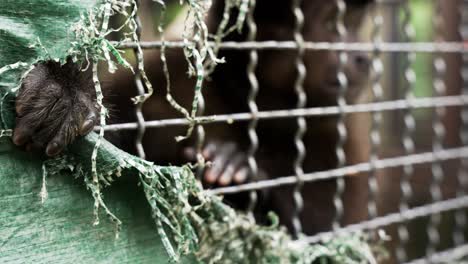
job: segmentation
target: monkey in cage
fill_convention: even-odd
[[[303,87],[305,98],[304,108],[335,106],[340,98],[351,104],[364,99],[370,63],[368,55],[360,52],[345,52],[347,59],[340,59],[340,52],[328,50],[305,50],[301,57],[296,50],[257,50],[258,62],[252,62],[250,51],[220,50],[219,56],[228,62],[218,65],[204,85],[205,115],[250,112],[249,103],[255,102],[259,111],[297,109],[298,95],[294,84],[300,76],[296,65],[304,63],[306,74],[298,86]],[[180,143],[174,141],[175,136],[185,134],[185,127],[147,128],[143,140],[146,158],[159,164],[183,164],[195,160],[197,151],[193,142],[201,143],[201,155],[212,164],[201,172],[201,180],[207,188],[232,185],[295,174],[294,163],[299,153],[294,142],[298,127],[296,118],[278,120],[259,120],[255,129],[259,140],[257,148],[253,149],[247,130],[250,122],[235,122],[231,125],[223,124],[206,124],[203,142],[196,132],[190,140]],[[77,137],[88,134],[98,122],[99,117],[90,70],[82,71],[71,62],[61,66],[53,62],[47,62],[38,65],[27,75],[19,91],[16,103],[17,120],[13,138],[14,143],[29,150],[40,149],[50,156],[58,155]],[[307,116],[305,132],[301,139],[305,146],[304,160],[299,166],[306,172],[322,171],[366,160],[368,155],[367,117],[342,117],[336,116]],[[332,202],[338,187],[335,178],[306,183],[302,186],[303,208],[299,218],[302,223],[302,232],[312,234],[329,229],[337,213],[343,213],[342,222],[346,224],[366,217],[367,181],[365,175],[350,175],[345,177],[346,187],[340,194],[344,202],[344,212],[336,212]],[[303,27],[299,29],[305,41],[334,42],[338,41],[351,42],[356,41],[361,23],[373,0],[345,0],[346,10],[342,19],[336,1],[303,1],[301,6],[304,17]],[[225,37],[225,41],[245,41],[253,27],[251,23],[256,23],[255,41],[294,41],[296,24],[291,0],[257,0],[252,22],[245,24],[242,33],[234,32]],[[150,82],[160,85],[156,93],[145,102],[142,110],[146,120],[179,118],[180,114],[164,99],[166,81],[159,51],[152,50],[145,53],[145,62]],[[105,96],[119,122],[136,122],[135,105],[129,99],[137,94],[132,74],[121,72],[106,83],[109,96]],[[189,110],[191,105],[195,80],[186,75],[187,62],[181,49],[167,49],[165,53],[170,75],[169,79],[174,99]],[[297,208],[293,200],[294,185],[261,191],[256,211],[260,222],[265,212],[272,210],[278,214],[282,224],[292,230],[292,217]],[[134,139],[136,131],[111,133],[110,141],[127,151],[135,154]],[[224,1],[214,1],[206,22],[211,32],[215,32],[223,16]],[[242,207],[249,203],[245,195],[240,194],[230,198],[233,204]],[[248,73],[258,81],[258,93],[252,97]],[[248,152],[254,152],[258,169],[254,172],[248,162]],[[341,124],[346,126],[347,135],[342,140],[337,127]],[[345,150],[347,159],[341,161],[336,157],[341,148]],[[344,23],[347,32],[339,29],[339,23]],[[347,78],[338,78],[341,71]]]

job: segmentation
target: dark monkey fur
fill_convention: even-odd
[[[53,63],[44,63],[36,67],[26,79],[19,93],[16,105],[18,117],[13,139],[16,144],[30,148],[44,149],[49,156],[58,155],[75,137],[88,133],[97,120],[93,86],[89,72],[78,72],[72,63],[59,67]],[[297,128],[296,119],[258,121],[257,131],[260,142],[256,155],[259,171],[258,175],[252,176],[247,164],[246,151],[250,146],[245,123],[205,125],[206,138],[202,155],[214,164],[203,172],[203,181],[208,186],[224,186],[262,178],[271,178],[294,174],[293,164],[296,156],[294,138]],[[296,64],[297,50],[259,50],[256,72],[260,88],[256,100],[259,110],[295,109],[298,100],[294,86],[297,75]],[[220,51],[220,56],[226,58],[227,63],[218,65],[210,80],[205,82],[204,93],[206,104],[205,114],[218,114],[242,112],[249,112],[247,101],[250,87],[246,72],[248,62],[248,51]],[[340,63],[336,52],[307,50],[302,58],[307,71],[303,86],[307,97],[307,107],[329,106],[336,105],[340,87],[337,77]],[[337,116],[307,117],[307,131],[303,138],[306,148],[306,155],[303,166],[305,172],[310,172],[337,168],[336,147],[338,143]],[[301,218],[304,232],[310,234],[329,229],[335,213],[333,199],[336,188],[336,180],[325,180],[306,184],[302,188],[304,208]],[[258,0],[254,15],[258,30],[256,40],[293,40],[294,19],[290,0]],[[185,134],[185,128],[155,128],[147,130],[143,141],[148,159],[160,164],[178,164],[193,160],[194,152],[189,143],[175,144],[174,136]],[[341,41],[336,26],[337,7],[334,1],[308,1],[302,3],[305,20],[303,34],[305,41]],[[163,76],[159,51],[148,51],[145,55],[148,74],[152,82],[159,85],[156,94],[145,103],[143,111],[146,120],[181,117],[165,100]],[[181,50],[168,49],[166,53],[174,98],[184,106],[190,108],[193,92],[194,79],[186,76],[186,62]],[[135,121],[134,106],[128,97],[136,95],[132,75],[122,72],[110,81],[111,94],[108,98],[120,122]],[[357,102],[364,94],[370,61],[364,53],[348,52],[348,60],[342,67],[348,79],[348,89],[345,95],[348,103]],[[345,212],[343,222],[350,223],[366,217],[366,213],[356,208],[365,208],[367,196],[367,181],[365,175],[345,176],[347,187],[344,193]],[[274,210],[288,229],[292,227],[291,217],[295,209],[292,196],[293,187],[280,187],[262,193],[258,206],[261,210]],[[344,144],[349,163],[362,161],[367,158],[367,148],[366,117],[346,120],[348,139]],[[348,33],[343,41],[355,41],[358,28],[372,0],[347,0],[347,11],[344,20]],[[214,32],[222,17],[223,1],[215,1],[208,17],[209,31]],[[122,132],[121,136],[111,137],[115,143],[130,152],[134,152],[132,132]],[[241,41],[246,39],[248,28],[241,34],[233,33],[225,39],[231,41]],[[230,199],[238,205],[243,197]]]

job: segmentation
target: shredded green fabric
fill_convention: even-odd
[[[166,167],[158,166],[123,152],[104,140],[97,157],[99,179],[104,185],[111,185],[116,178],[126,176],[138,176],[147,200],[151,208],[157,231],[169,256],[177,262],[181,255],[195,253],[199,260],[208,263],[238,263],[246,261],[250,263],[311,263],[316,260],[331,261],[331,263],[377,263],[374,257],[373,250],[367,243],[365,235],[357,234],[334,238],[321,244],[311,245],[294,242],[284,229],[278,227],[276,218],[272,216],[272,226],[258,226],[251,217],[237,212],[223,203],[221,199],[204,191],[188,166],[178,167]],[[76,177],[84,178],[89,188],[94,188],[89,182],[92,174],[88,156],[92,150],[97,139],[97,134],[92,134],[72,145],[70,152],[74,154],[47,161],[46,169],[49,174],[55,174],[65,170],[72,171]],[[115,216],[107,212],[110,218],[115,222]]]
[[[188,166],[178,167],[162,167],[123,152],[103,139],[104,132],[101,128],[99,134],[93,133],[75,142],[66,153],[57,158],[45,160],[43,164],[43,183],[40,194],[41,199],[47,199],[46,178],[51,175],[60,175],[67,171],[84,181],[94,198],[95,224],[99,224],[99,212],[101,208],[115,225],[117,236],[122,222],[107,207],[101,194],[102,187],[111,186],[115,179],[122,176],[138,177],[152,212],[157,231],[170,258],[177,262],[182,255],[195,254],[199,260],[208,263],[237,263],[241,262],[260,263],[310,263],[316,260],[331,261],[326,263],[375,263],[374,255],[364,236],[358,234],[338,238],[316,245],[299,244],[275,224],[268,227],[256,225],[253,219],[238,213],[223,203],[220,198],[204,191]],[[48,60],[64,62],[70,57],[85,68],[93,64],[94,80],[101,111],[101,127],[105,125],[106,110],[102,104],[102,95],[99,84],[97,62],[101,60],[106,61],[110,72],[114,72],[118,64],[131,69],[130,64],[121,56],[121,52],[105,39],[108,34],[115,31],[123,31],[123,41],[129,40],[138,42],[135,19],[136,7],[134,0],[3,0],[0,16],[0,137],[11,137],[14,124],[14,103],[16,91],[20,85],[22,77],[38,62]],[[211,2],[207,0],[186,0],[190,9],[189,16],[193,16],[195,23],[187,27],[183,37],[186,45],[184,50],[192,73],[197,76],[196,91],[191,112],[179,109],[190,120],[194,119],[206,71],[211,71],[214,64],[223,61],[216,58],[217,48],[208,46],[209,38],[204,18]],[[240,8],[235,29],[241,29],[249,4],[249,0],[228,0],[227,12],[232,8]],[[146,76],[141,58],[137,64],[147,89],[147,93],[134,99],[137,104],[145,101],[152,93],[153,89]],[[109,17],[116,14],[127,16],[126,22],[116,29],[108,28]],[[234,29],[225,30],[225,26],[214,38],[218,43],[222,35]],[[12,143],[2,139],[1,143],[11,147]],[[195,124],[191,123],[187,137]]]

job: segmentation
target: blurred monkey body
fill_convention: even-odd
[[[256,129],[259,139],[259,145],[255,154],[261,175],[250,175],[246,152],[249,148],[249,140],[247,136],[247,123],[221,124],[209,124],[205,126],[206,134],[204,146],[201,153],[214,164],[203,173],[203,180],[207,187],[242,183],[248,180],[294,175],[293,164],[297,154],[294,139],[297,128],[296,119],[279,120],[260,120]],[[348,103],[357,102],[364,93],[370,61],[364,53],[347,52],[348,61],[341,65],[336,51],[306,50],[302,58],[307,73],[302,85],[307,99],[306,107],[335,106],[342,88],[336,74],[341,69],[347,76],[347,87],[345,95]],[[247,99],[250,92],[250,83],[246,74],[249,63],[249,51],[221,50],[218,57],[225,57],[227,63],[218,65],[204,85],[205,115],[250,112]],[[298,74],[296,68],[297,50],[258,50],[258,64],[255,70],[259,85],[259,91],[255,100],[260,111],[296,108],[298,98],[294,86]],[[346,36],[340,36],[336,29],[337,6],[334,1],[301,1],[305,20],[302,32],[305,41],[354,41],[361,21],[371,1],[346,0],[347,11],[343,21],[348,30]],[[307,130],[303,138],[307,154],[302,165],[305,173],[337,168],[336,149],[339,139],[336,116],[307,117]],[[304,208],[301,217],[304,233],[311,234],[329,229],[335,214],[333,199],[336,188],[336,180],[325,180],[305,184],[302,189]],[[294,41],[295,18],[291,8],[291,0],[257,0],[254,16],[257,28],[256,41],[276,40],[280,41]],[[165,128],[147,128],[143,141],[147,158],[159,164],[183,164],[192,159],[196,150],[188,148],[196,138],[177,144],[173,137],[185,134],[185,127],[169,127]],[[145,52],[145,60],[148,76],[157,89],[156,93],[144,103],[143,110],[146,121],[182,117],[165,99],[165,81],[160,53],[154,50]],[[169,69],[172,96],[183,106],[190,110],[193,96],[194,79],[186,75],[187,63],[181,49],[166,49],[166,56]],[[107,98],[114,109],[119,122],[135,122],[134,107],[129,98],[136,95],[133,76],[127,72],[122,72],[108,82],[112,95]],[[292,228],[291,218],[295,210],[292,193],[294,187],[280,187],[263,193],[257,207],[261,210],[274,210],[288,228]],[[367,201],[367,179],[363,176],[346,177],[347,187],[344,194],[345,208],[351,208],[349,212],[345,209],[343,222],[348,223],[367,217],[365,212],[359,212],[356,208],[364,208]],[[348,163],[361,161],[367,157],[368,146],[365,120],[361,123],[348,124],[348,139],[344,146],[349,158]],[[222,18],[224,1],[215,1],[207,19],[210,31],[214,33]],[[135,153],[133,132],[123,132],[114,142],[125,150]],[[243,34],[232,33],[224,39],[230,41],[244,41],[250,28],[245,24]],[[16,105],[29,103],[19,98]]]

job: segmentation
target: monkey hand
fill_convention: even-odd
[[[207,161],[211,162],[211,166],[209,166],[203,171],[202,180],[205,186],[221,186],[219,187],[244,183],[252,179],[252,174],[248,164],[247,154],[239,150],[237,145],[232,142],[226,142],[212,141],[205,145],[202,151],[203,158]],[[185,151],[185,156],[191,160],[196,160],[196,154],[194,148],[187,148]]]
[[[69,62],[64,65],[54,62],[45,62],[36,65],[25,77],[17,95],[16,104],[16,125],[13,135],[13,143],[19,146],[25,146],[26,150],[39,149],[44,151],[49,156],[55,156],[62,152],[66,146],[72,142],[76,137],[88,134],[93,128],[97,119],[97,108],[94,100],[95,96],[92,80],[91,71],[82,72],[74,63]]]

